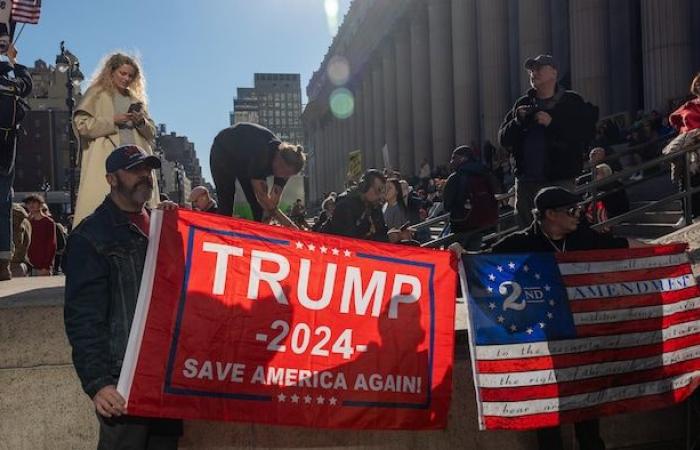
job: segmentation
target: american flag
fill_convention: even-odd
[[[37,24],[39,21],[41,5],[41,0],[12,0],[11,20],[15,22],[24,23]]]
[[[700,382],[700,293],[683,244],[628,249],[578,252],[488,255],[465,257],[461,269],[463,285],[467,285],[471,355],[481,429],[535,429],[607,415],[665,407],[685,400]]]

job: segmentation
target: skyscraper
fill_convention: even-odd
[[[268,128],[276,134],[280,139],[294,143],[302,143],[303,135],[301,124],[301,87],[299,74],[269,73],[254,73],[254,88],[237,88],[237,96],[234,100],[234,110],[231,116],[231,124],[245,121],[258,123]]]

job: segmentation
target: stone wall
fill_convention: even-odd
[[[82,392],[71,364],[70,350],[63,330],[62,277],[16,280],[0,283],[0,450],[74,450],[96,448],[97,424],[90,401]],[[474,392],[468,360],[458,355],[455,363],[453,397],[448,428],[442,431],[381,431],[325,430],[229,423],[190,421],[185,423],[185,434],[181,441],[180,449],[306,448],[325,449],[360,449],[375,448],[400,449],[430,449],[467,448],[483,450],[534,450],[536,446],[534,432],[478,432]],[[665,410],[602,419],[602,432],[610,450],[653,442],[682,441],[684,429],[684,405]],[[564,429],[565,441],[572,450],[572,430],[570,426]],[[464,339],[458,339],[458,353],[465,354]]]

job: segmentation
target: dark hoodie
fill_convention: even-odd
[[[487,186],[492,195],[497,191],[495,178],[488,168],[478,161],[472,160],[464,160],[458,167],[448,178],[444,187],[443,200],[444,209],[450,213],[450,222],[454,232],[459,232],[462,224],[466,225],[470,210],[465,207],[465,204],[472,194],[469,190],[471,176],[484,178],[484,185]]]

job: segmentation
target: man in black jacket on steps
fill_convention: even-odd
[[[532,222],[533,199],[538,191],[545,186],[557,185],[570,189],[574,188],[574,179],[581,173],[583,160],[588,142],[592,140],[595,134],[595,126],[598,116],[598,109],[575,92],[566,90],[557,83],[558,75],[557,67],[551,55],[540,55],[525,61],[525,68],[528,72],[532,88],[525,95],[518,99],[513,107],[507,114],[499,130],[499,140],[501,145],[511,151],[515,159],[516,193],[516,207],[519,224],[525,226]]]

